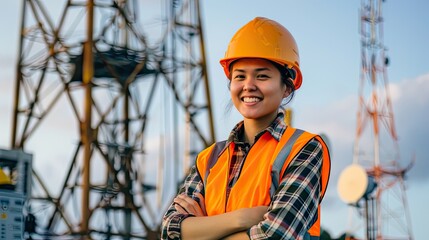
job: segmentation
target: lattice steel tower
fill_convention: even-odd
[[[28,211],[35,216],[37,225],[30,235],[35,239],[157,239],[161,218],[196,153],[213,142],[215,137],[210,102],[209,84],[206,69],[202,28],[198,0],[127,1],[123,0],[83,0],[53,1],[23,0],[23,6],[20,45],[17,72],[13,126],[11,146],[16,149],[23,149],[34,154],[34,180],[33,191]],[[54,148],[63,148],[66,152],[56,157],[51,152],[59,153]]]
[[[357,118],[357,125],[353,159],[353,163],[361,165],[366,171],[369,178],[373,180],[377,186],[374,191],[358,202],[356,210],[360,213],[359,219],[363,219],[365,223],[364,231],[358,232],[361,220],[351,223],[351,232],[364,239],[413,239],[404,182],[404,176],[410,165],[406,168],[400,166],[400,159],[398,139],[395,126],[387,74],[388,57],[386,55],[386,48],[383,43],[383,24],[382,7],[385,1],[379,0],[362,0],[360,12],[361,58],[361,65],[359,95],[359,104]],[[352,217],[352,221],[358,219]]]

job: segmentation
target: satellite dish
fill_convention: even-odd
[[[352,164],[342,171],[340,175],[337,188],[340,197],[342,201],[346,202],[348,204],[356,204],[359,200],[368,195],[375,189],[376,185],[372,177],[368,176],[364,168],[357,164]]]

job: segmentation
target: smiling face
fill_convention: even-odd
[[[230,94],[235,107],[239,111],[246,121],[252,120],[267,126],[273,121],[277,114],[277,110],[281,104],[283,98],[288,96],[289,92],[286,86],[281,80],[281,76],[279,71],[270,61],[263,59],[248,59],[244,58],[236,61],[233,63],[231,71]]]

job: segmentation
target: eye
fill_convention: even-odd
[[[266,80],[270,78],[270,76],[266,74],[258,74],[257,77],[258,80]]]
[[[235,75],[234,74],[233,79],[238,81],[243,80],[245,79],[245,75],[241,74],[236,74],[238,75]]]

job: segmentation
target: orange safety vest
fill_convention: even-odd
[[[230,191],[229,198],[226,200],[226,193],[229,169],[232,153],[234,149],[234,143],[216,153],[219,156],[213,156],[213,152],[220,147],[214,144],[201,152],[198,156],[196,163],[199,173],[204,182],[205,194],[205,204],[208,217],[242,208],[248,208],[258,206],[269,206],[272,196],[279,184],[286,169],[291,161],[311,139],[315,138],[322,144],[323,150],[323,158],[321,174],[321,194],[318,209],[318,219],[308,231],[311,237],[316,237],[320,236],[320,205],[328,184],[330,172],[330,158],[328,149],[324,141],[320,136],[304,131],[295,129],[288,126],[279,142],[273,138],[269,132],[264,133],[254,144],[247,155],[241,170],[240,176]]]

